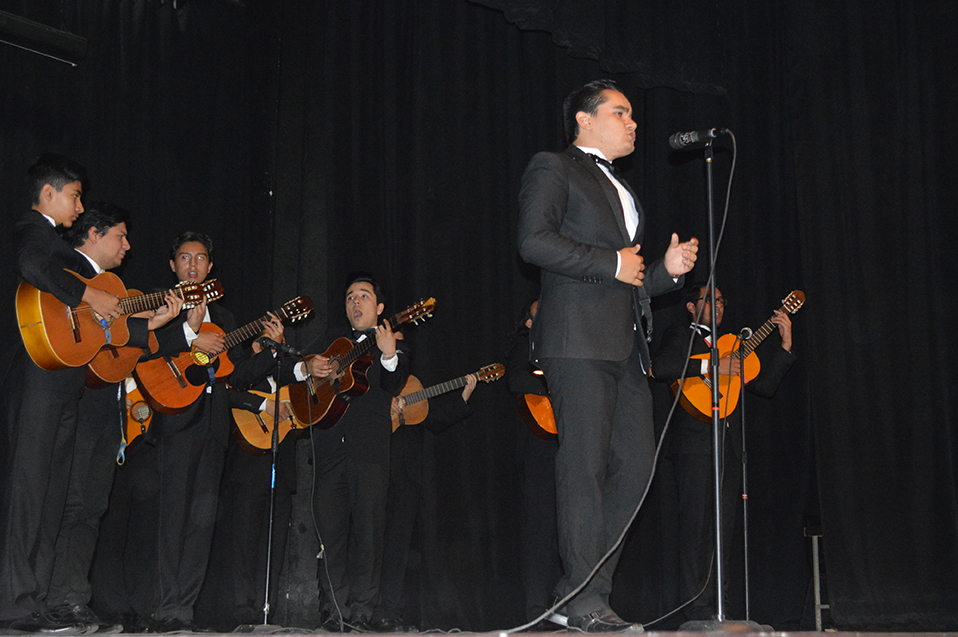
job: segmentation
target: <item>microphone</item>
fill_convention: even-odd
[[[749,339],[753,335],[753,331],[748,327],[743,327],[740,331],[738,335],[739,339],[744,341]]]
[[[289,355],[299,357],[303,357],[302,353],[288,345],[284,343],[279,343],[267,337],[260,337],[257,341],[261,347],[270,349]]]
[[[670,146],[674,149],[682,149],[701,142],[707,142],[715,138],[720,134],[726,132],[726,129],[717,129],[713,128],[705,131],[682,132],[678,132],[672,135],[669,139]]]

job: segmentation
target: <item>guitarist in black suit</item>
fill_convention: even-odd
[[[552,604],[552,591],[562,574],[558,545],[555,484],[555,460],[558,447],[556,436],[541,428],[537,422],[525,422],[534,418],[527,408],[518,405],[521,417],[517,414],[516,464],[521,502],[521,571],[527,622],[537,619]],[[506,361],[506,378],[509,391],[520,401],[525,401],[525,395],[550,396],[544,375],[529,361],[530,331],[537,313],[538,299],[524,308],[508,350]],[[529,632],[548,632],[559,627],[545,618],[541,623],[531,628]]]
[[[123,428],[126,421],[126,403],[123,383],[113,383],[103,387],[87,388],[80,399],[73,459],[65,508],[56,544],[56,556],[47,603],[59,620],[98,627],[98,632],[109,630],[118,632],[118,628],[101,622],[89,607],[91,590],[88,578],[101,519],[107,508]],[[68,234],[72,244],[87,262],[85,276],[91,276],[119,267],[131,245],[127,241],[129,212],[112,204],[94,203],[74,223]],[[178,315],[183,303],[179,297],[167,292],[165,305],[147,318],[134,316],[126,320],[130,333],[129,346],[148,348],[148,330],[157,329]]]
[[[679,524],[679,574],[680,600],[692,602],[683,610],[687,620],[707,620],[716,614],[715,580],[709,579],[710,569],[714,576],[714,484],[713,439],[711,422],[703,423],[683,409],[676,409],[667,436],[667,454],[673,464],[677,483]],[[657,380],[676,381],[683,376],[691,378],[709,373],[709,359],[688,358],[690,338],[692,342],[691,356],[709,353],[714,336],[711,328],[710,289],[701,283],[685,290],[686,307],[692,318],[691,325],[677,324],[667,328],[653,362],[653,372]],[[740,426],[730,426],[734,412],[727,414],[723,440],[729,442],[723,450],[723,545],[730,548],[734,522],[741,499],[742,471],[742,434]],[[771,321],[777,326],[778,347],[768,346],[762,349],[761,373],[745,386],[750,392],[766,397],[772,396],[793,363],[791,321],[787,313],[776,311]],[[740,383],[741,360],[734,356],[725,356],[719,360],[719,374],[731,376],[731,382]],[[716,322],[721,325],[726,304],[720,290],[716,289]]]
[[[531,357],[546,373],[557,423],[559,446],[556,458],[556,479],[560,550],[565,571],[555,591],[561,599],[585,585],[566,605],[569,626],[588,632],[641,631],[642,626],[623,621],[609,606],[612,577],[620,551],[615,552],[590,580],[590,574],[623,531],[650,479],[654,449],[651,396],[647,381],[650,360],[646,338],[650,327],[649,297],[680,288],[682,276],[694,266],[698,240],[681,243],[675,233],[663,259],[646,266],[640,251],[646,214],[629,186],[614,174],[610,162],[634,152],[636,134],[630,102],[612,81],[595,81],[575,90],[566,100],[563,108],[568,148],[562,153],[539,153],[532,158],[523,175],[519,199],[518,249],[523,259],[541,268],[541,294],[537,317],[532,327]]]
[[[2,391],[0,479],[0,625],[28,631],[68,629],[73,623],[61,621],[47,610],[46,599],[54,562],[54,548],[67,493],[77,418],[77,406],[84,384],[87,366],[51,371],[38,367],[28,355],[20,339],[8,345],[0,362]],[[87,261],[59,236],[56,227],[69,228],[84,211],[81,199],[86,170],[75,162],[58,155],[42,155],[27,173],[27,192],[32,209],[17,222],[14,234],[14,263],[18,277],[73,308],[84,301],[104,317],[119,317],[119,299],[114,295],[85,284],[64,269],[87,275],[94,274]]]
[[[361,274],[351,278],[345,296],[345,310],[351,329],[347,336],[357,342],[372,338],[376,345],[369,351],[372,361],[366,373],[368,392],[354,398],[340,420],[329,429],[313,426],[311,430],[315,476],[313,501],[315,522],[325,548],[319,576],[325,596],[322,604],[323,628],[335,632],[351,628],[369,630],[379,593],[390,469],[391,404],[393,396],[399,394],[408,378],[410,367],[409,349],[392,330],[388,320],[379,325],[379,318],[385,307],[380,286],[369,275]],[[308,360],[308,373],[318,380],[336,373],[335,364],[327,356],[317,355]],[[329,340],[312,344],[306,351],[318,351]],[[297,364],[297,379],[304,380],[302,365]]]
[[[217,499],[229,435],[229,409],[234,406],[258,411],[262,400],[245,393],[228,391],[225,382],[215,382],[205,367],[195,365],[183,373],[191,382],[208,383],[196,401],[179,414],[154,413],[151,426],[118,474],[100,543],[104,562],[94,568],[94,596],[99,598],[106,615],[131,612],[140,616],[140,627],[154,633],[194,628],[194,605],[205,578],[215,520]],[[212,355],[223,351],[225,340],[220,334],[199,331],[203,322],[212,322],[227,333],[237,328],[233,314],[219,303],[209,304],[203,301],[157,332],[160,350],[153,356],[174,355],[195,348]],[[204,282],[212,268],[213,243],[207,235],[185,231],[174,240],[171,250],[170,266],[179,281]],[[229,379],[234,388],[246,389],[270,373],[275,360],[269,351],[249,357],[239,345],[220,356],[229,356],[235,367]]]

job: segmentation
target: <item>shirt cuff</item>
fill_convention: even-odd
[[[381,355],[380,360],[383,367],[388,371],[392,372],[396,370],[398,366],[398,360],[399,353],[397,349],[396,354],[391,357],[387,359],[385,355]]]
[[[198,337],[198,333],[194,331],[191,327],[188,322],[184,322],[183,327],[184,333],[186,340],[188,346],[191,346],[193,341]]]

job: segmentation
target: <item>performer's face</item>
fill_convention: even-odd
[[[694,304],[690,302],[687,304],[687,308],[692,315],[693,320],[699,316],[698,322],[703,325],[710,326],[711,322],[710,295],[710,290],[704,287],[700,292],[698,301]],[[720,289],[716,289],[716,323],[719,327],[723,318],[726,303]]]
[[[188,281],[202,283],[209,274],[212,264],[208,253],[202,242],[190,241],[183,244],[178,248],[173,260],[170,261],[171,268],[176,275],[179,281]]]
[[[608,89],[601,92],[606,99],[597,109],[594,115],[580,111],[577,115],[580,133],[576,141],[581,145],[599,148],[609,161],[631,154],[634,150],[636,137],[636,123],[631,119],[632,108],[628,99],[620,92]]]
[[[361,281],[352,284],[347,291],[345,306],[348,319],[353,329],[358,330],[370,330],[378,324],[378,318],[384,308],[383,304],[378,302],[374,290],[373,284],[365,281]]]
[[[127,229],[126,224],[122,222],[110,228],[103,236],[96,235],[96,229],[91,229],[91,233],[87,240],[90,244],[91,251],[90,255],[105,271],[118,267],[122,262],[130,246],[127,237]]]
[[[49,184],[44,185],[40,195],[42,212],[53,218],[56,224],[67,228],[71,227],[73,223],[84,210],[81,200],[82,192],[82,185],[79,180],[65,184],[59,191]]]

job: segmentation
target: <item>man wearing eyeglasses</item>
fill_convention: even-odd
[[[683,409],[676,409],[668,430],[667,453],[673,464],[677,486],[679,525],[679,586],[681,604],[691,601],[684,611],[687,620],[708,620],[716,615],[716,602],[714,568],[714,475],[711,422],[701,422]],[[699,283],[685,290],[686,308],[692,317],[691,325],[676,324],[667,329],[651,366],[656,380],[672,381],[706,375],[710,370],[708,354],[722,320],[727,303],[720,290],[716,289],[716,330],[711,329],[710,288]],[[724,418],[723,455],[724,474],[722,479],[723,527],[723,546],[725,554],[729,552],[738,503],[741,499],[742,465],[742,442],[741,429],[733,418],[735,410]],[[785,374],[793,363],[791,322],[788,313],[775,311],[771,321],[777,328],[761,351],[761,373],[746,386],[750,392],[766,397],[773,395]],[[735,383],[740,383],[741,360],[734,356],[725,356],[719,359],[719,375]],[[689,358],[690,339],[692,356],[706,354],[704,358]]]

